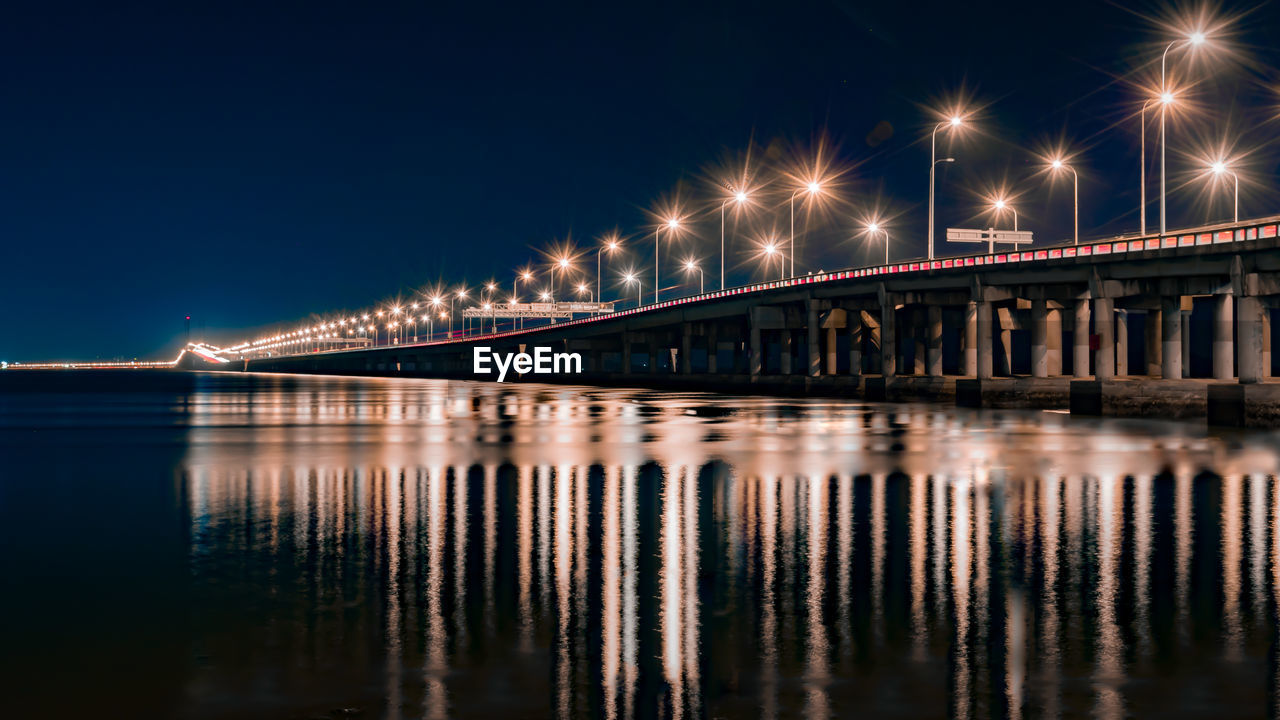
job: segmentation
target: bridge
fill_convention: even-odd
[[[514,353],[541,346],[582,355],[583,374],[536,380],[582,384],[623,384],[727,391],[841,395],[876,400],[952,400],[967,405],[1071,408],[1073,412],[1201,416],[1232,424],[1276,424],[1280,413],[1280,385],[1266,382],[1276,374],[1270,324],[1280,304],[1280,215],[1243,222],[1196,227],[1164,235],[1124,236],[1105,240],[855,268],[748,285],[525,329],[504,330],[439,341],[290,353],[243,346],[216,351],[225,368],[253,371],[495,379],[473,374],[474,347]]]

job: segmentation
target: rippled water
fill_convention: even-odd
[[[235,375],[6,374],[0,378],[0,538],[3,542],[3,703],[21,716],[308,718],[321,717],[1010,717],[1149,716],[1252,717],[1275,715],[1280,690],[1276,627],[1280,624],[1279,435],[1213,435],[1193,424],[1073,419],[1057,413],[968,411],[951,408],[411,380]]]

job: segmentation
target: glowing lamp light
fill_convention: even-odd
[[[1003,210],[1006,206],[1006,202],[1002,199],[994,201],[994,208],[998,210]]]
[[[743,191],[736,192],[734,197],[736,201],[741,204],[745,202],[748,198],[747,193]]]
[[[1165,92],[1160,95],[1160,102],[1163,104],[1168,105],[1173,103],[1175,99],[1173,94],[1169,92]]]
[[[680,224],[679,218],[670,218],[666,223],[669,228],[674,230],[678,228]]]
[[[1204,33],[1199,31],[1197,31],[1190,34],[1188,38],[1191,44],[1197,46],[1202,44],[1206,41],[1206,37]]]
[[[819,192],[821,188],[820,184],[817,182],[808,182],[807,187],[808,193],[815,194]]]
[[[1218,161],[1211,164],[1211,169],[1214,173],[1219,175],[1225,172],[1227,168],[1225,164],[1221,161]]]
[[[957,115],[950,118],[949,122],[952,127],[959,127],[962,123],[962,118]]]
[[[872,222],[867,225],[867,230],[873,233],[879,231],[879,226],[877,222]]]

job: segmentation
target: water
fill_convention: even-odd
[[[0,524],[3,705],[11,716],[231,718],[593,717],[1256,717],[1276,714],[1280,685],[1276,640],[1280,620],[1279,435],[1214,435],[1193,424],[1073,419],[1058,413],[968,411],[951,408],[411,380],[195,374],[0,375]]]

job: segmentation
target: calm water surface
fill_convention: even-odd
[[[412,380],[194,374],[8,374],[0,376],[0,519],[3,706],[12,717],[338,718],[463,717],[1262,717],[1276,714],[1280,687],[1276,629],[1280,622],[1280,435],[1212,434],[1193,424],[1080,420],[1058,413],[967,411],[950,408]]]

